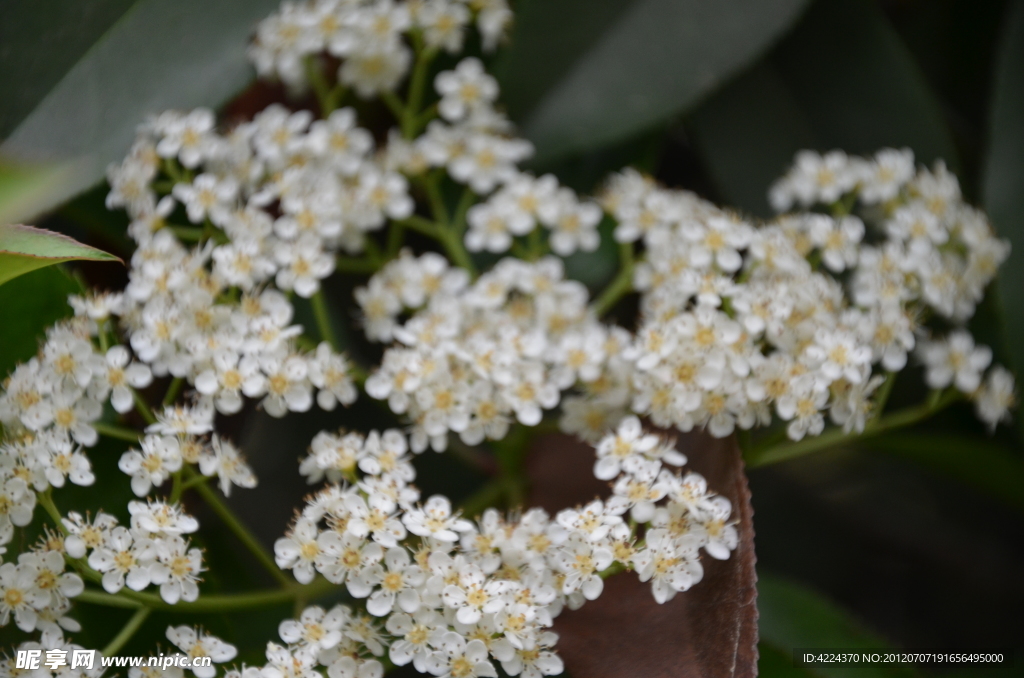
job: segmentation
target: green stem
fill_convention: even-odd
[[[62,516],[60,512],[57,508],[52,499],[51,488],[47,488],[44,492],[37,493],[37,501],[44,509],[53,521],[62,534],[66,535],[68,531],[62,520]]]
[[[226,525],[249,550],[271,575],[283,586],[289,586],[291,582],[288,576],[279,568],[271,555],[265,550],[263,546],[210,486],[205,484],[196,484],[194,487],[204,500]],[[195,476],[195,472],[186,467],[185,474],[190,482]]]
[[[332,93],[325,79],[318,59],[314,56],[310,56],[305,59],[305,69],[307,77],[313,89],[319,105],[322,118],[327,118],[333,110],[332,106]]]
[[[609,577],[627,570],[627,566],[620,562],[615,561],[606,569],[598,573],[598,576],[603,579],[607,579]]]
[[[200,227],[180,226],[167,226],[181,242],[198,242],[202,240],[204,236],[204,228]]]
[[[379,267],[378,263],[369,259],[338,256],[336,260],[336,271],[341,273],[358,274],[367,274],[374,273]]]
[[[172,404],[182,389],[184,382],[184,378],[180,377],[175,377],[171,382],[165,395],[162,401],[162,406],[166,407]]]
[[[184,489],[182,479],[182,469],[179,469],[172,474],[172,488],[168,500],[168,504],[175,504],[179,502],[182,493]]]
[[[139,412],[147,424],[153,424],[157,422],[156,418],[146,402],[143,399],[139,393],[134,389],[132,389],[133,398]]]
[[[393,116],[400,124],[405,118],[405,108],[403,104],[393,91],[381,91],[380,96],[381,100],[387,105]]]
[[[435,173],[431,173],[422,179],[422,184],[427,194],[435,221],[439,224],[443,224],[448,223],[448,212],[440,189],[439,182],[441,175]]]
[[[890,431],[912,425],[924,420],[961,398],[960,394],[954,390],[934,402],[930,401],[915,407],[907,408],[879,418],[867,424],[863,432],[844,432],[842,428],[833,428],[818,436],[788,443],[752,450],[745,460],[748,467],[757,467],[792,459],[836,445],[857,439],[866,439]]]
[[[876,419],[881,416],[887,403],[888,399],[890,395],[895,381],[896,372],[887,371],[883,382],[879,388],[875,400],[872,419]]]
[[[134,443],[138,442],[140,438],[140,434],[136,431],[112,424],[104,422],[92,422],[90,425],[101,435]]]
[[[442,245],[451,259],[455,264],[468,271],[472,277],[476,277],[476,268],[468,252],[464,247],[461,236],[453,230],[446,229],[442,231],[440,241]]]
[[[339,343],[331,322],[331,318],[322,286],[310,299],[318,330],[322,340],[328,342],[335,351],[340,351]]]
[[[148,607],[154,610],[179,612],[184,613],[230,611],[256,608],[287,603],[301,596],[309,600],[316,599],[337,590],[338,586],[320,578],[307,585],[290,584],[286,587],[275,590],[228,594],[201,595],[196,601],[190,602],[181,601],[173,605],[165,602],[158,594],[137,592],[126,588],[114,595],[101,590],[87,589],[74,598],[75,601],[111,607],[130,608]]]
[[[115,637],[102,651],[103,656],[110,657],[118,653],[126,643],[127,643],[143,624],[151,612],[151,608],[143,606],[139,608]]]
[[[408,104],[404,107],[404,115],[402,119],[402,127],[403,135],[407,140],[415,137],[418,131],[418,125],[429,67],[437,53],[436,49],[431,47],[420,51],[411,78],[409,90]]]
[[[488,508],[496,505],[501,498],[505,496],[508,486],[504,478],[499,477],[488,481],[475,492],[461,502],[460,509],[464,517],[471,518],[479,515]]]
[[[632,243],[622,243],[619,248],[620,256],[620,270],[618,274],[598,297],[593,306],[595,314],[600,318],[613,308],[618,301],[632,290],[634,266],[634,251]]]
[[[453,230],[461,236],[464,234],[466,225],[466,216],[468,211],[476,201],[476,194],[467,186],[464,190],[456,209],[453,225]]]

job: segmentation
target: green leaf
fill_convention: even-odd
[[[0,287],[0,307],[3,315],[0,324],[0,381],[18,364],[25,361],[35,355],[46,328],[58,320],[71,315],[71,309],[67,302],[68,295],[78,292],[78,286],[56,266],[30,272]]]
[[[69,163],[38,165],[14,164],[0,162],[0,225],[10,224],[22,221],[36,215],[54,203],[54,197],[64,195],[68,185],[75,183],[79,168],[75,163]]]
[[[794,649],[803,648],[837,649],[888,648],[892,646],[864,627],[841,608],[809,588],[781,578],[759,573],[758,588],[759,633],[761,642],[792,658]],[[916,672],[905,666],[866,664],[831,664],[803,668],[807,673],[824,678],[888,678],[915,676]],[[772,665],[779,665],[779,661],[772,661]],[[788,675],[807,675],[797,673]]]
[[[113,261],[121,261],[118,257],[78,242],[68,236],[24,225],[0,226],[0,286],[16,277],[37,269],[72,260]]]
[[[879,8],[865,0],[834,0],[816,3],[794,30],[768,58],[712,97],[691,115],[687,129],[726,201],[759,215],[770,214],[766,196],[769,183],[786,169],[800,148],[824,150],[839,148],[852,153],[871,153],[881,147],[911,147],[920,163],[942,158],[955,170],[960,167],[953,139],[944,122],[942,109],[909,53]]]
[[[136,0],[104,31],[0,146],[0,154],[19,159],[59,161],[76,159],[81,171],[42,207],[56,204],[100,181],[108,164],[125,156],[138,126],[148,116],[170,108],[187,109],[199,106],[216,106],[230,98],[252,78],[253,73],[245,54],[255,24],[279,5],[279,0]],[[78,21],[77,12],[49,15],[46,3],[31,3],[46,21],[64,29]],[[24,45],[30,58],[46,60],[51,49],[46,41]]]
[[[1024,181],[1024,0],[1017,0],[1006,7],[1007,14],[995,73],[989,136],[989,149],[985,167],[983,189],[985,207],[998,233],[1010,239],[1013,246],[1009,259],[1000,269],[999,288],[1006,331],[1010,338],[1020,337],[1024,330],[1024,191],[1021,186]],[[1009,341],[1012,364],[1018,370],[1024,369],[1024,342]]]
[[[633,0],[627,3],[604,0],[534,0],[522,10],[513,39],[513,52],[503,65],[503,81],[510,110],[521,122],[525,134],[537,147],[540,162],[628,138],[680,113],[755,58],[796,19],[807,0]]]
[[[863,443],[862,448],[881,451],[909,459],[925,467],[976,488],[1018,510],[1024,512],[1024,464],[1019,457],[998,443],[975,436],[970,437],[948,432],[938,434],[916,433],[896,433],[880,436]]]
[[[57,83],[86,51],[136,0],[125,0],[8,0],[4,5],[4,20],[0,25],[0,69],[0,90],[5,94],[0,100],[0,138],[7,136]]]

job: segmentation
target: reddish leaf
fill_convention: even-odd
[[[700,583],[661,606],[654,601],[648,584],[640,583],[632,571],[609,578],[602,596],[577,611],[566,611],[556,620],[555,629],[559,635],[558,650],[570,675],[591,678],[726,678],[743,678],[756,676],[757,648],[756,572],[750,495],[738,446],[733,438],[720,440],[695,433],[680,436],[678,446],[689,458],[688,468],[704,475],[713,490],[729,498],[739,524],[740,544],[729,560],[719,561],[703,555],[705,575]],[[553,512],[608,493],[608,487],[590,473],[594,460],[594,449],[567,436],[553,435],[539,439],[526,463],[532,486],[528,504]]]

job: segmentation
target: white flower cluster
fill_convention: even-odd
[[[111,515],[101,512],[91,519],[71,511],[62,522],[67,531],[63,549],[71,558],[85,558],[92,569],[102,574],[102,586],[109,593],[116,593],[125,586],[134,591],[140,591],[152,584],[159,586],[161,596],[167,603],[174,604],[180,600],[195,601],[199,594],[198,584],[203,567],[200,549],[191,547],[185,535],[195,532],[199,526],[198,521],[182,511],[179,505],[157,500],[133,501],[127,506],[132,518],[128,527],[123,526]]]
[[[668,468],[686,463],[670,442],[643,432],[639,418],[630,417],[597,445],[596,476],[612,482],[612,497],[560,512],[553,520],[542,509],[531,509],[512,521],[489,508],[476,524],[460,517],[445,497],[436,494],[420,504],[405,436],[398,431],[318,435],[300,469],[312,481],[346,479],[345,485],[330,485],[310,498],[288,534],[274,545],[277,563],[307,584],[319,573],[365,603],[366,617],[340,606],[327,613],[319,607],[308,608],[298,622],[284,622],[281,633],[291,657],[309,667],[326,665],[330,676],[381,676],[379,658],[386,650],[396,666],[412,662],[419,671],[441,676],[496,676],[492,658],[510,675],[552,675],[561,672],[561,662],[553,652],[556,635],[546,630],[565,607],[576,608],[600,595],[608,568],[635,568],[642,581],[650,581],[657,602],[665,602],[702,579],[701,550],[714,558],[727,558],[739,542],[728,499],[710,493],[703,478],[695,473],[679,475]],[[267,657],[273,662],[282,649],[272,644]],[[384,620],[382,630],[373,618]]]
[[[687,430],[702,426],[717,437],[771,422],[773,408],[794,440],[823,431],[826,413],[847,430],[861,431],[872,414],[872,396],[887,374],[903,369],[916,346],[928,372],[928,386],[940,390],[952,385],[975,400],[979,416],[992,426],[1006,417],[1013,402],[1013,377],[996,366],[984,384],[981,377],[992,359],[989,349],[975,346],[966,329],[957,329],[944,338],[933,338],[922,320],[933,313],[958,326],[968,319],[1010,248],[1008,242],[996,238],[983,214],[962,202],[957,182],[940,163],[932,170],[914,168],[911,152],[886,150],[869,160],[832,152],[823,158],[807,151],[798,155],[796,167],[771,190],[775,204],[831,207],[833,212],[789,213],[758,227],[687,192],[662,189],[634,172],[620,173],[610,181],[602,202],[618,223],[614,236],[622,242],[643,241],[647,255],[637,268],[634,284],[642,293],[642,321],[628,353],[632,359],[632,409],[657,424]],[[618,400],[594,409],[619,407]]]
[[[138,497],[146,497],[154,487],[159,487],[174,474],[180,471],[185,463],[197,465],[202,475],[217,478],[224,496],[230,496],[232,485],[251,489],[258,483],[255,475],[237,448],[227,440],[214,434],[208,439],[204,436],[214,428],[214,412],[208,401],[201,401],[194,407],[172,406],[157,415],[157,422],[148,427],[147,434],[141,439],[139,449],[130,449],[123,454],[117,466],[130,477],[132,490]]]
[[[418,259],[406,255],[387,265],[355,294],[365,312],[367,336],[381,340],[395,338],[399,344],[385,351],[381,368],[366,381],[366,390],[373,398],[386,399],[394,412],[407,415],[413,424],[412,449],[422,451],[430,443],[435,450],[444,450],[448,431],[457,432],[466,444],[477,444],[486,438],[502,439],[514,419],[529,427],[540,423],[544,410],[557,406],[561,391],[580,379],[594,379],[604,363],[610,330],[599,324],[587,307],[588,293],[581,283],[564,279],[561,260],[551,256],[532,263],[508,257],[470,284],[463,272],[450,271],[442,258],[427,254]],[[395,322],[402,311],[420,308],[405,324]]]
[[[85,587],[79,574],[65,572],[64,554],[59,547],[59,540],[49,536],[42,543],[18,556],[17,563],[9,562],[0,565],[0,627],[12,621],[24,632],[40,631],[44,640],[54,639],[55,645],[62,644],[55,639],[62,638],[63,630],[80,631],[79,623],[65,615],[71,610],[70,599],[80,594]]]
[[[346,678],[378,678],[389,662],[447,678],[506,675],[536,677],[561,673],[552,619],[602,593],[604,576],[632,568],[661,603],[702,580],[704,556],[724,560],[739,545],[728,500],[711,492],[702,476],[674,471],[686,461],[670,442],[643,432],[640,416],[664,428],[703,429],[718,437],[780,419],[793,440],[823,432],[826,416],[849,432],[862,432],[883,406],[893,377],[916,355],[936,403],[966,394],[990,427],[1007,419],[1015,401],[1013,377],[964,328],[1010,246],[996,238],[983,214],[966,204],[946,167],[918,168],[910,152],[885,149],[872,158],[802,152],[769,197],[782,216],[758,225],[685,192],[665,189],[631,169],[613,176],[597,202],[581,198],[550,175],[535,177],[517,168],[532,152],[497,106],[498,85],[478,58],[463,58],[427,81],[439,52],[459,53],[474,21],[485,50],[495,46],[512,17],[505,0],[316,0],[288,3],[259,26],[250,54],[260,73],[316,94],[325,118],[274,104],[234,128],[218,130],[212,111],[167,112],[145,122],[126,160],[109,168],[108,207],[125,209],[136,244],[125,291],[71,297],[76,318],[51,328],[37,356],[14,370],[0,393],[0,555],[40,504],[56,517],[51,489],[95,482],[83,448],[95,445],[100,432],[135,441],[118,462],[136,496],[127,527],[106,513],[69,513],[41,544],[0,565],[0,622],[41,634],[44,647],[68,647],[62,634],[79,628],[66,614],[84,582],[66,563],[122,598],[155,584],[166,603],[197,600],[203,555],[187,541],[199,525],[176,501],[184,489],[216,478],[223,495],[257,481],[236,447],[216,433],[216,416],[238,414],[248,398],[272,416],[349,404],[357,397],[355,368],[336,348],[320,284],[336,270],[372,274],[354,293],[367,338],[385,345],[381,362],[365,380],[365,390],[408,423],[408,430],[316,434],[298,469],[310,484],[325,481],[274,548],[275,563],[306,585],[321,576],[356,599],[328,610],[314,605],[279,627],[283,644],[269,643],[264,666],[230,669],[230,678]],[[513,425],[536,426],[557,407],[560,427],[596,446],[595,476],[611,485],[611,497],[550,516],[537,507],[507,517],[490,508],[475,522],[465,519],[443,495],[421,501],[410,453],[445,449],[453,432],[467,445],[504,439]],[[593,304],[586,286],[566,278],[560,256],[597,249],[603,219],[608,219],[623,253],[623,274]],[[236,648],[194,627],[169,627],[167,637],[183,654],[231,661]],[[351,95],[380,98],[398,124],[384,136],[358,126],[355,107],[337,108]],[[629,289],[641,293],[636,331],[602,322],[600,316]],[[150,423],[140,435],[101,420],[106,404]],[[294,321],[296,296],[318,320],[318,345]],[[433,239],[448,256],[404,248],[410,232]],[[477,276],[472,252],[509,255]],[[158,678],[151,668],[132,668],[130,678]],[[195,678],[213,678],[213,668],[195,667]],[[151,498],[172,480],[168,500]]]
[[[344,61],[338,70],[337,80],[366,97],[395,89],[408,73],[412,60],[412,52],[401,36],[410,32],[428,50],[456,53],[462,50],[468,26],[474,19],[485,49],[494,49],[513,17],[506,0],[417,0],[406,2],[371,0],[317,0],[310,2],[285,2],[279,11],[262,22],[248,54],[262,76],[276,77],[294,88],[303,88],[309,84],[305,60],[324,53]]]

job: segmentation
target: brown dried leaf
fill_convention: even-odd
[[[750,496],[739,448],[734,438],[718,439],[696,432],[679,437],[678,447],[688,458],[688,468],[705,476],[711,489],[731,499],[741,538],[737,550],[724,562],[702,555],[705,575],[700,583],[661,606],[654,601],[649,584],[640,583],[632,571],[608,578],[603,595],[577,611],[566,611],[556,621],[554,629],[559,635],[558,650],[565,662],[567,673],[578,678],[744,678],[757,676],[757,623],[754,539]],[[527,471],[532,483],[529,504],[552,512],[609,494],[608,487],[589,472],[595,460],[593,448],[563,434],[539,438],[527,461]]]

